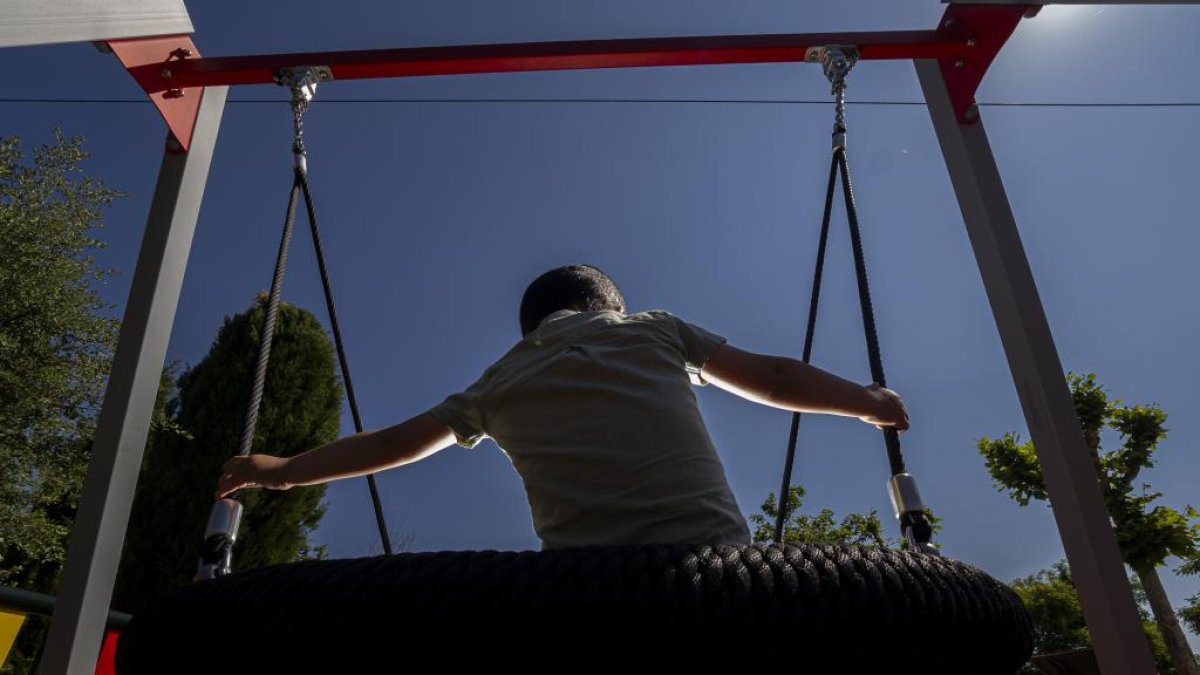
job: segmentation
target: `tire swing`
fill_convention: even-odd
[[[229,573],[229,551],[236,534],[241,505],[217,503],[210,524],[199,580],[135,616],[120,640],[116,662],[120,675],[402,672],[422,666],[453,673],[471,670],[534,672],[657,672],[664,669],[740,673],[778,666],[790,673],[879,673],[1012,675],[1026,662],[1032,650],[1032,627],[1024,606],[1010,589],[974,567],[939,556],[929,542],[932,531],[911,477],[904,473],[898,438],[892,433],[885,439],[894,476],[889,485],[909,551],[852,546],[772,545],[641,545],[516,552],[476,551],[399,554],[360,559],[304,561]],[[873,377],[883,379],[845,153],[844,78],[858,56],[853,48],[827,48],[822,57],[837,100],[834,148],[804,354],[809,358],[835,179],[840,168],[849,217]],[[271,299],[276,302],[298,188],[304,192],[318,247],[300,134],[300,119],[315,81],[291,76],[296,125],[296,176]],[[783,493],[786,499],[799,416],[793,418]]]

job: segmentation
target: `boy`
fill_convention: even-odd
[[[523,339],[462,393],[453,395],[429,411],[389,428],[350,436],[288,459],[258,454],[230,459],[222,468],[217,498],[245,487],[285,489],[371,473],[421,460],[456,442],[469,448],[490,436],[505,450],[525,484],[535,528],[544,549],[597,545],[642,544],[749,544],[751,537],[705,427],[690,385],[710,383],[750,400],[788,410],[853,416],[872,424],[906,430],[909,422],[902,401],[894,392],[875,385],[863,387],[796,360],[750,353],[726,344],[724,339],[660,310],[627,315],[624,298],[611,279],[594,266],[578,265],[556,268],[539,277],[526,289],[519,312]]]

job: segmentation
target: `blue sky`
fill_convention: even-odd
[[[742,104],[320,104],[324,97],[825,99],[829,87],[815,66],[780,64],[447,77],[324,85],[307,121],[310,170],[354,374],[368,427],[386,425],[422,411],[468,384],[518,338],[515,308],[524,285],[544,269],[575,260],[596,263],[618,279],[633,309],[666,308],[751,350],[798,355],[827,164],[830,106]],[[1200,331],[1193,254],[1200,246],[1194,203],[1200,120],[1197,108],[986,108],[983,114],[1066,369],[1097,373],[1118,399],[1163,406],[1172,432],[1146,476],[1173,507],[1196,502],[1200,473],[1196,333]],[[922,107],[853,107],[854,99],[921,100],[911,64],[871,62],[853,71],[849,91],[851,156],[889,382],[906,397],[913,421],[905,453],[930,505],[945,517],[944,551],[1007,580],[1039,570],[1063,556],[1052,516],[1045,506],[1020,507],[995,491],[974,446],[978,437],[1026,429],[932,127]],[[320,3],[303,0],[284,11],[259,3],[192,3],[197,45],[204,55],[522,41],[716,34],[929,28],[943,12],[938,2],[645,2],[477,1]],[[979,90],[980,101],[1200,101],[1198,7],[1052,7],[1021,26]],[[289,112],[284,105],[234,104],[227,108],[169,354],[187,363],[202,357],[223,317],[243,309],[268,281],[289,181]],[[537,547],[523,490],[507,459],[490,443],[472,452],[456,448],[379,478],[388,516],[416,550]],[[131,193],[109,213],[103,262],[124,270],[103,291],[118,306],[124,302],[161,152],[164,128],[149,105],[9,105],[0,105],[0,132],[43,141],[54,124],[88,139],[90,172]],[[879,511],[894,530],[884,486],[888,470],[877,431],[849,420],[809,418],[804,422],[796,476],[809,489],[809,507]],[[699,397],[742,509],[750,514],[779,483],[788,416],[706,389]],[[0,51],[6,97],[135,98],[140,92],[112,59],[85,44]],[[838,219],[813,361],[848,377],[868,380],[844,220]],[[375,531],[363,480],[334,484],[318,539],[336,556],[359,556],[374,546]],[[322,314],[318,277],[306,242],[300,238],[285,286],[285,298]],[[1200,579],[1166,579],[1176,605],[1200,589]],[[283,98],[273,86],[239,88],[231,98]]]

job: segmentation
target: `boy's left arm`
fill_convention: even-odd
[[[370,474],[423,459],[454,443],[455,435],[431,414],[424,413],[399,424],[379,430],[361,433],[343,438],[296,456],[286,458],[260,454],[231,458],[222,468],[216,498],[221,498],[239,489],[257,487],[282,490],[298,485],[314,485],[340,479]]]
[[[877,385],[862,386],[806,363],[790,358],[753,353],[723,343],[703,365],[702,376],[719,387],[755,402],[797,412],[812,412],[855,417],[881,428],[891,426],[902,432],[909,427],[908,414],[900,398],[895,392]]]

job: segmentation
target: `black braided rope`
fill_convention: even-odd
[[[334,300],[320,235],[316,212],[305,167],[297,166],[295,170],[297,182],[302,189],[328,313],[341,371],[356,433],[362,433],[364,429],[352,379]],[[390,555],[394,553],[385,519],[377,485],[374,474],[366,477],[384,553]]]
[[[804,363],[810,362],[815,333],[823,270],[827,246],[838,166],[837,156],[833,156],[831,161],[816,259],[814,270],[802,357]],[[801,413],[793,412],[792,416],[773,540],[778,544],[783,543],[783,532],[790,495],[791,478],[793,470]]]
[[[834,157],[841,171],[842,185],[853,250],[860,303],[872,379],[881,386],[886,387],[886,379],[883,367],[880,346],[872,304],[860,231],[845,148],[841,147],[834,150]],[[891,473],[894,475],[906,472],[898,433],[893,427],[887,427],[883,431]]]
[[[135,617],[120,639],[116,662],[120,675],[411,672],[420,665],[442,672],[596,672],[615,668],[634,673],[689,668],[704,672],[759,672],[764,667],[778,667],[789,673],[880,673],[1012,675],[1032,652],[1032,624],[1018,597],[1007,587],[968,565],[938,557],[873,548],[818,546],[660,546],[650,545],[529,552],[445,552],[292,563],[239,572],[224,578],[192,584]]]
[[[254,442],[277,320],[282,285],[287,264],[301,184],[297,174],[293,181],[288,200],[281,239],[273,272],[272,281],[258,348],[250,395],[236,456],[246,456],[250,454]],[[224,574],[228,569],[233,537],[231,532],[219,532],[207,535],[201,547],[200,558],[201,574]],[[240,492],[236,491],[229,496],[234,499],[238,498]]]
[[[272,282],[256,362],[249,403],[237,452],[238,457],[250,454],[253,442],[263,395],[277,317],[283,279],[286,268],[298,197],[301,187],[297,178],[293,183],[288,201],[282,236],[273,273]]]

